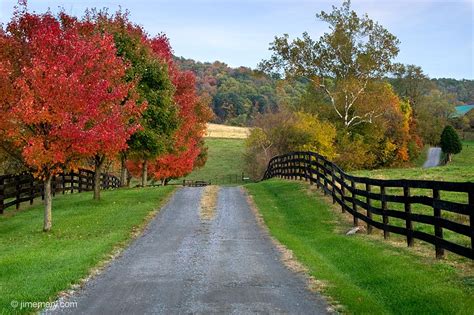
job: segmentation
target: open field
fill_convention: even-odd
[[[307,184],[278,180],[270,180],[246,186],[252,196],[273,236],[295,253],[296,258],[308,268],[310,274],[318,280],[318,288],[331,298],[334,303],[344,305],[343,312],[357,314],[474,314],[474,288],[472,267],[462,274],[445,262],[419,256],[410,249],[394,246],[377,238],[368,237],[363,234],[348,236],[344,233],[352,227],[340,214],[333,211],[328,204],[315,193],[309,191]]]
[[[250,132],[250,128],[246,127],[241,127],[222,125],[218,124],[208,123],[207,126],[207,130],[206,137],[211,138],[216,138],[239,139],[246,139]]]
[[[102,201],[93,201],[91,193],[85,193],[59,196],[53,199],[53,230],[49,233],[42,232],[42,205],[37,205],[7,217],[0,217],[0,309],[8,313],[13,312],[10,301],[49,301],[54,299],[58,292],[67,289],[73,284],[79,284],[81,279],[88,275],[94,267],[110,257],[119,249],[127,244],[134,234],[138,232],[173,190],[172,186],[159,188],[125,189],[110,191],[102,191]],[[32,309],[17,310],[23,313],[31,313]]]
[[[242,184],[243,161],[244,145],[244,139],[232,139],[206,138],[205,141],[208,148],[208,158],[205,166],[192,172],[186,179],[211,181],[215,185]]]

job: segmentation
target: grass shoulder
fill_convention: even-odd
[[[9,313],[14,311],[11,307],[11,301],[53,301],[58,293],[73,285],[78,284],[96,268],[131,241],[157,212],[163,203],[172,192],[175,187],[161,187],[159,188],[123,189],[102,192],[102,201],[93,201],[90,193],[59,196],[54,199],[53,216],[54,225],[52,231],[48,233],[42,232],[42,205],[33,206],[10,217],[0,217],[1,236],[0,241],[0,288],[0,308]],[[15,310],[25,314],[32,311],[32,309]]]
[[[474,289],[472,268],[462,274],[450,264],[420,256],[408,249],[390,245],[382,240],[371,238],[361,234],[346,237],[345,233],[351,226],[341,215],[333,211],[329,205],[316,194],[310,191],[305,183],[276,180],[271,180],[245,186],[252,196],[261,214],[273,237],[293,251],[297,259],[309,269],[311,276],[324,283],[323,293],[342,306],[345,313],[398,314],[472,314],[474,310]]]

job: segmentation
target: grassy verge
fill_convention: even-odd
[[[408,249],[395,247],[384,242],[361,235],[346,236],[343,232],[351,227],[323,201],[312,193],[308,193],[307,186],[303,183],[272,180],[246,186],[252,196],[273,236],[294,252],[296,258],[309,269],[312,276],[324,283],[324,293],[342,305],[344,313],[361,314],[474,314],[474,290],[473,277],[461,276],[455,268],[446,263],[419,257]]]
[[[53,300],[58,293],[74,284],[78,284],[90,271],[102,261],[110,257],[114,250],[125,245],[155,211],[172,191],[173,187],[126,189],[102,192],[102,201],[93,201],[90,193],[59,196],[53,200],[53,230],[49,233],[42,232],[42,205],[34,206],[11,217],[0,217],[0,308],[5,314],[16,311],[10,305],[11,301],[39,302]],[[32,309],[16,309],[17,312],[26,313]]]
[[[242,184],[241,180],[243,168],[243,156],[245,139],[239,139],[207,138],[205,140],[208,147],[208,159],[204,167],[196,170],[186,177],[186,179],[211,181],[215,185]]]

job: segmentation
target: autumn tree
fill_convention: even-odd
[[[329,24],[330,32],[323,35],[318,41],[313,40],[306,32],[301,37],[290,42],[288,34],[281,37],[276,37],[270,48],[273,52],[271,58],[262,62],[259,66],[263,71],[282,73],[286,78],[305,77],[325,93],[332,108],[338,120],[345,129],[351,129],[356,126],[365,123],[373,123],[374,119],[383,114],[384,108],[378,105],[370,107],[358,107],[357,102],[366,91],[368,85],[372,82],[381,78],[392,69],[392,60],[399,52],[397,38],[382,26],[365,15],[361,17],[350,8],[350,1],[345,1],[341,8],[333,7],[333,11],[329,13],[323,11],[316,15],[319,19]]]
[[[296,112],[282,111],[277,113],[269,113],[258,116],[246,142],[246,147],[244,155],[245,165],[245,170],[253,179],[261,179],[266,168],[268,162],[273,156],[286,153],[293,151],[315,151],[332,160],[336,155],[334,142],[336,135],[336,128],[330,123],[319,120],[317,116],[301,112]]]
[[[85,20],[94,24],[98,31],[112,33],[117,50],[117,55],[127,61],[130,65],[126,73],[127,80],[137,83],[137,92],[140,102],[147,102],[147,107],[140,120],[142,128],[133,134],[128,142],[129,149],[121,153],[123,170],[127,159],[131,160],[127,164],[140,163],[142,186],[146,186],[148,179],[148,162],[172,149],[173,135],[178,126],[177,107],[173,99],[175,89],[170,76],[167,63],[153,50],[152,41],[140,26],[134,24],[129,21],[127,13],[117,12],[113,16],[104,11],[91,11],[86,14]]]
[[[417,135],[412,128],[413,111],[409,103],[400,99],[393,90],[390,84],[379,81],[376,81],[369,84],[366,92],[357,100],[366,106],[374,106],[377,104],[385,109],[383,114],[375,118],[371,124],[361,124],[353,127],[350,133],[342,131],[338,133],[336,142],[338,155],[334,161],[340,166],[346,169],[371,168],[395,165],[401,165],[407,162],[418,154],[421,149],[422,144]]]
[[[150,164],[150,170],[152,177],[156,180],[161,180],[164,185],[169,179],[181,177],[187,175],[196,167],[203,163],[201,152],[205,151],[202,139],[206,129],[206,122],[212,118],[212,114],[209,108],[207,98],[199,98],[196,92],[196,83],[194,74],[189,71],[181,71],[174,62],[171,47],[168,40],[163,34],[152,39],[152,46],[154,51],[161,59],[167,63],[172,82],[175,87],[175,92],[173,98],[178,107],[178,112],[179,126],[173,137],[173,148],[171,152],[160,155]]]
[[[425,143],[435,145],[439,142],[439,138],[442,131],[448,124],[449,120],[455,113],[455,101],[452,96],[435,89],[430,91],[428,94],[422,96],[417,104],[413,107],[417,121],[419,133]]]
[[[425,143],[436,144],[439,140],[439,136],[444,127],[448,124],[448,120],[452,117],[455,111],[454,105],[456,104],[455,94],[439,90],[434,81],[430,80],[420,67],[413,65],[396,65],[394,72],[394,77],[390,81],[394,89],[401,98],[409,103],[413,111],[413,129],[416,128],[422,139]]]
[[[124,113],[135,111],[135,100],[129,94],[133,86],[122,82],[126,67],[121,59],[117,58],[113,38],[106,34],[82,32],[78,25],[68,23],[74,19],[68,19],[63,15],[60,20],[49,13],[40,15],[28,13],[24,7],[22,12],[16,12],[12,20],[2,34],[2,43],[0,50],[0,70],[3,78],[9,78],[1,80],[0,111],[2,118],[0,125],[1,136],[9,139],[21,152],[25,162],[35,175],[44,180],[45,205],[44,225],[43,229],[47,231],[51,229],[51,182],[54,175],[77,166],[80,160],[94,155],[102,151],[109,152],[104,146],[109,142],[115,142],[109,146],[124,147],[131,129],[138,127],[133,125],[122,126]]]
[[[394,66],[393,73],[394,77],[391,81],[391,83],[398,95],[409,102],[412,107],[416,107],[419,103],[422,97],[427,94],[432,90],[435,89],[435,84],[429,80],[429,78],[423,71],[421,67],[414,65],[408,65],[398,64]]]
[[[114,160],[119,153],[128,150],[127,142],[134,133],[138,131],[141,127],[138,122],[142,115],[142,111],[146,108],[146,101],[141,100],[137,105],[138,96],[136,92],[136,81],[125,76],[131,67],[121,67],[111,69],[111,70],[119,73],[109,73],[108,78],[112,85],[105,91],[103,91],[103,104],[96,120],[95,130],[91,130],[94,134],[95,140],[94,144],[95,148],[91,148],[94,153],[90,159],[94,166],[94,192],[93,197],[96,201],[100,199],[101,181],[101,176],[104,166],[108,160]],[[90,21],[80,21],[61,12],[60,17],[63,25],[68,28],[78,28],[80,32],[83,36],[92,36],[96,31],[96,26]],[[116,91],[111,86],[122,87],[129,87],[123,90],[122,95],[114,95]],[[107,94],[112,101],[111,103],[107,103]],[[114,52],[116,52],[115,43],[113,40]],[[99,34],[108,34],[102,30]],[[109,56],[97,56],[105,59]]]

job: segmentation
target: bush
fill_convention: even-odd
[[[460,140],[458,135],[452,126],[448,125],[444,129],[441,135],[440,145],[444,153],[447,154],[447,162],[451,161],[452,154],[457,154],[461,152],[462,148],[462,144]]]
[[[255,128],[252,129],[251,133],[246,142],[246,151],[244,156],[245,162],[245,171],[254,179],[260,179],[263,175],[269,160],[276,155],[282,154],[293,151],[315,151],[329,159],[333,159],[336,155],[334,141],[336,134],[336,129],[331,123],[320,121],[317,116],[300,112],[293,113],[287,112],[262,114],[255,120]]]

